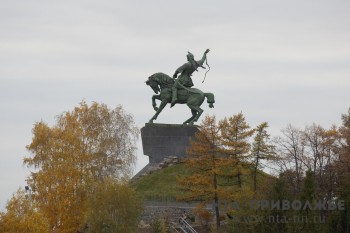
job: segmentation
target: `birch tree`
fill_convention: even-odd
[[[119,180],[128,178],[135,162],[136,142],[138,131],[134,124],[132,116],[126,113],[121,106],[111,109],[103,104],[93,103],[89,105],[82,101],[73,111],[63,113],[57,117],[55,125],[51,126],[44,122],[38,122],[34,124],[32,142],[26,147],[32,155],[24,159],[24,164],[33,169],[29,179],[29,184],[33,191],[33,196],[39,208],[47,218],[50,226],[50,230],[54,232],[75,232],[84,227],[85,215],[88,210],[88,195],[94,182],[103,180],[109,176]]]

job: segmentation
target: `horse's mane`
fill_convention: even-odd
[[[168,80],[172,78],[168,75],[164,73],[160,72],[156,73],[151,76],[154,77],[155,79],[159,79]]]
[[[174,81],[169,75],[159,72],[154,74],[150,77],[153,77],[153,80],[158,82],[159,84],[160,85],[164,87],[171,87],[174,83]]]

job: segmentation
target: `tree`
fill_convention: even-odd
[[[225,118],[219,122],[219,127],[221,135],[221,143],[223,147],[222,153],[227,155],[235,159],[237,163],[236,163],[234,168],[236,175],[239,187],[242,188],[242,181],[241,177],[244,172],[243,166],[242,162],[248,158],[250,150],[250,146],[249,139],[254,134],[254,129],[250,129],[249,124],[245,120],[245,118],[241,112],[228,118]]]
[[[312,124],[311,126],[307,126],[303,132],[302,130],[302,137],[304,141],[305,149],[305,155],[302,162],[304,163],[307,168],[313,172],[317,191],[319,198],[326,198],[327,200],[331,200],[334,194],[335,174],[334,163],[336,160],[336,154],[338,150],[338,142],[337,144],[338,136],[337,127],[333,126],[328,130],[324,129],[321,125]]]
[[[17,192],[6,205],[6,213],[0,213],[0,232],[7,233],[12,233],[14,232],[19,233],[49,233],[49,225],[46,219],[39,209],[36,208],[36,203],[34,202],[25,194],[24,190],[19,189]]]
[[[329,232],[342,233],[350,233],[350,182],[348,181],[343,181],[345,182],[341,184],[339,188],[339,199],[344,201],[344,209],[342,210],[338,210],[333,212],[331,218],[329,222]]]
[[[215,116],[212,117],[206,116],[200,127],[200,131],[196,134],[195,139],[191,141],[191,146],[188,150],[188,157],[184,160],[187,167],[194,172],[192,175],[184,177],[178,179],[178,182],[182,190],[187,191],[183,196],[179,197],[179,200],[189,201],[194,200],[199,200],[205,202],[214,202],[216,223],[217,228],[220,228],[220,223],[219,200],[227,197],[227,201],[232,199],[228,198],[229,192],[226,187],[220,185],[218,180],[220,176],[228,175],[236,161],[232,158],[221,155],[220,150],[221,143],[220,138],[219,128],[216,122]]]
[[[307,202],[312,203],[316,198],[316,193],[314,179],[314,174],[311,170],[307,170],[306,173],[300,195],[300,200],[303,204],[303,205]],[[303,225],[301,230],[304,232],[315,232],[315,227],[317,230],[317,226],[314,221],[315,221],[315,212],[308,208],[306,208],[301,210],[302,217],[303,216],[307,216],[307,218],[311,220],[307,222],[303,222]],[[316,231],[319,232],[321,231]]]
[[[337,183],[336,194],[339,199],[344,201],[345,207],[343,210],[339,210],[335,211],[331,217],[330,223],[329,232],[344,233],[349,233],[350,231],[350,175],[350,107],[347,114],[342,114],[342,125],[339,129],[339,145],[338,158],[335,162],[335,167],[337,178],[336,185]]]
[[[269,139],[270,135],[267,133],[268,123],[264,122],[257,126],[255,130],[256,134],[254,138],[254,141],[252,145],[252,156],[254,159],[253,166],[254,164],[253,171],[253,178],[254,192],[258,191],[257,190],[257,175],[260,168],[261,170],[262,166],[261,160],[266,160],[273,159],[274,157],[274,147],[271,143],[270,145]]]
[[[167,230],[166,224],[164,220],[165,219],[159,218],[161,217],[156,217],[151,224],[152,232],[153,233],[165,233],[169,232]]]
[[[121,106],[111,110],[104,104],[93,103],[89,107],[85,102],[81,102],[73,111],[64,113],[57,117],[56,124],[51,127],[43,122],[35,123],[33,130],[33,141],[26,147],[33,155],[24,159],[24,164],[35,169],[29,178],[30,185],[34,193],[33,197],[38,204],[38,207],[48,219],[51,231],[66,232],[75,232],[85,226],[85,215],[88,211],[87,198],[93,184],[97,181],[101,181],[108,177],[119,179],[128,178],[135,161],[136,142],[138,131],[134,124],[132,116],[126,113]]]
[[[287,186],[285,178],[285,174],[281,173],[273,186],[273,190],[271,196],[271,200],[278,201],[280,201],[280,203],[284,200],[286,200],[290,199],[290,193]],[[279,222],[277,220],[277,223],[273,222],[272,224],[270,223],[271,226],[267,226],[264,223],[264,227],[270,228],[268,229],[270,230],[266,232],[274,232],[278,233],[287,232],[288,225],[284,222],[283,221]],[[288,210],[283,210],[283,208],[277,208],[269,211],[269,215],[273,216],[273,220],[283,218],[283,216],[287,216],[288,214]],[[280,206],[281,207],[282,203]]]
[[[140,216],[143,210],[143,204],[142,200],[134,190],[127,186],[127,184],[119,183],[114,178],[109,178],[102,182],[97,183],[92,194],[89,199],[89,210],[87,219],[88,227],[88,232],[95,232],[106,233],[117,232],[132,233],[137,231]]]
[[[305,166],[302,161],[304,157],[305,145],[302,136],[302,132],[298,129],[289,124],[286,128],[282,130],[282,136],[276,138],[276,148],[279,154],[280,158],[279,162],[281,163],[280,168],[284,171],[288,171],[292,166],[295,173],[295,182],[292,180],[290,180],[290,184],[293,184],[294,188],[295,196],[299,196],[301,187],[301,182],[303,173]],[[294,178],[294,176],[293,176],[289,178]]]
[[[342,117],[343,125],[339,128],[340,138],[339,159],[338,166],[337,166],[340,171],[341,171],[340,176],[339,176],[341,180],[345,182],[350,176],[350,109],[349,107],[348,114],[343,114]]]

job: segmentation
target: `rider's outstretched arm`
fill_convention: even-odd
[[[211,50],[207,49],[204,53],[201,60],[198,60],[197,62],[201,67],[203,65],[206,59],[206,54]]]

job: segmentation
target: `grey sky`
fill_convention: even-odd
[[[6,202],[19,186],[23,187],[29,171],[22,166],[22,158],[29,155],[25,148],[31,141],[31,130],[34,122],[42,120],[52,124],[56,115],[71,109],[82,100],[102,102],[111,107],[122,104],[126,110],[134,115],[137,124],[140,128],[153,114],[150,99],[153,91],[143,83],[149,75],[156,72],[162,72],[172,75],[176,68],[186,61],[186,54],[189,50],[198,58],[209,47],[208,61],[211,67],[205,83],[201,84],[204,74],[203,70],[194,74],[193,79],[197,88],[215,93],[217,103],[214,109],[204,108],[206,114],[216,114],[219,119],[242,111],[252,128],[263,121],[269,121],[271,135],[276,136],[288,123],[301,128],[314,122],[329,127],[332,123],[340,125],[340,115],[350,107],[350,65],[350,2],[338,0],[297,0],[187,1],[99,1],[95,0],[59,1],[31,1],[3,0],[0,4],[0,126],[0,209],[4,208]],[[166,108],[157,122],[182,123],[191,112],[184,106],[177,106],[172,109]],[[137,170],[141,169],[148,161],[139,148]]]

